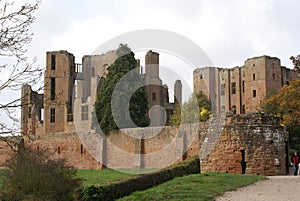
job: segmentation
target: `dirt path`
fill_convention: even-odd
[[[299,191],[300,187],[300,176],[270,176],[267,180],[261,181],[246,187],[239,189],[235,191],[227,192],[221,197],[216,198],[216,201],[273,201],[286,201],[284,200],[293,201],[300,201],[300,195]]]

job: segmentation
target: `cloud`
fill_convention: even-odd
[[[161,29],[175,32],[193,40],[208,54],[215,66],[226,67],[241,66],[246,59],[254,56],[265,55],[275,56],[281,59],[283,65],[291,67],[289,56],[299,54],[299,42],[300,28],[298,24],[300,5],[298,0],[250,0],[232,0],[228,1],[214,0],[191,0],[187,1],[177,0],[154,0],[150,1],[144,0],[95,0],[75,1],[44,0],[36,14],[37,19],[30,29],[34,34],[32,43],[27,47],[30,58],[37,56],[39,66],[45,66],[46,51],[59,50],[67,50],[76,56],[76,62],[81,62],[81,57],[86,54],[90,54],[99,46],[106,41],[118,35],[131,31],[143,29]],[[162,65],[174,67],[177,71],[184,70],[178,74],[185,76],[189,83],[191,83],[191,71],[187,72],[180,61],[162,54],[165,58],[161,60]],[[7,100],[6,95],[1,94],[1,100]],[[173,79],[168,86],[172,89]],[[32,3],[36,0],[26,0]]]
[[[248,1],[244,0],[221,1],[217,0],[193,0],[188,2],[177,0],[171,2],[164,0],[160,1],[132,0],[123,1],[115,0],[100,0],[75,1],[71,3],[55,0],[44,2],[37,16],[37,21],[34,27],[35,36],[31,48],[32,55],[37,55],[41,65],[45,66],[45,52],[53,50],[67,50],[76,56],[76,62],[80,62],[83,55],[90,54],[99,46],[108,40],[120,34],[141,29],[159,29],[172,31],[187,37],[194,41],[208,54],[215,66],[226,67],[241,66],[247,58],[263,55],[278,56],[282,61],[282,65],[291,66],[288,56],[298,54],[297,40],[300,33],[300,29],[296,22],[299,17],[298,11],[299,7],[295,0],[288,0],[284,2],[277,0],[267,0],[263,1],[257,0]],[[164,60],[164,65],[174,65],[174,60]],[[188,73],[191,78],[192,70]]]

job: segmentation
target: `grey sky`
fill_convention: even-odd
[[[143,29],[161,29],[178,33],[196,42],[209,56],[215,66],[228,67],[241,66],[247,58],[263,55],[275,56],[281,59],[283,66],[292,67],[289,57],[300,53],[297,41],[300,34],[300,29],[297,25],[297,19],[300,19],[300,4],[295,0],[230,0],[226,1],[218,0],[191,0],[187,1],[175,0],[154,0],[150,1],[144,0],[100,0],[72,1],[44,0],[37,14],[37,19],[31,30],[35,33],[30,49],[30,55],[38,57],[38,62],[41,66],[45,66],[45,52],[55,50],[67,50],[75,55],[76,61],[80,63],[83,55],[90,54],[99,46],[111,38],[127,32]],[[192,69],[189,69],[189,75],[186,79],[191,83]],[[160,63],[165,66],[173,65],[174,61],[169,63]],[[187,74],[186,67],[183,72]]]
[[[161,29],[178,33],[196,42],[207,54],[215,66],[226,67],[241,66],[247,58],[263,55],[274,56],[280,58],[283,66],[292,67],[289,57],[300,53],[299,43],[300,29],[298,21],[300,17],[300,3],[296,0],[211,0],[154,0],[150,1],[144,0],[75,0],[71,1],[63,0],[44,0],[37,13],[37,19],[31,29],[34,34],[33,40],[29,47],[28,53],[31,57],[37,56],[39,66],[45,66],[45,59],[46,51],[61,50],[67,50],[75,55],[76,62],[80,62],[83,55],[90,54],[103,43],[114,37],[127,32],[143,29]],[[176,72],[181,75],[190,75],[186,78],[191,84],[192,68],[188,69],[183,66],[181,72]],[[175,65],[176,59],[161,59],[163,67]],[[169,88],[173,89],[173,84],[169,84]],[[6,99],[2,93],[0,99]]]
[[[285,66],[291,67],[291,63],[288,58],[300,52],[297,46],[297,41],[300,31],[297,21],[299,16],[300,5],[297,0],[254,0],[250,1],[244,0],[230,0],[226,1],[216,0],[164,1],[129,0],[125,1],[115,0],[98,0],[74,1],[44,0],[37,14],[37,20],[32,29],[35,34],[30,51],[32,55],[37,55],[39,60],[43,64],[46,50],[65,49],[75,54],[78,62],[83,54],[89,54],[101,44],[115,36],[130,31],[148,28],[169,30],[187,37],[196,42],[210,57],[215,65],[227,67],[242,65],[244,60],[250,57],[264,55],[276,56],[280,58]]]

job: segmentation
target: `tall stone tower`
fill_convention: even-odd
[[[174,86],[174,103],[176,104],[180,104],[181,106],[182,102],[182,84],[180,80],[176,80]]]
[[[72,54],[65,51],[56,51],[52,52],[46,52],[46,67],[44,83],[45,84],[44,91],[44,109],[45,133],[68,132],[68,122],[73,122],[73,107],[72,107],[74,98],[73,95],[74,85],[76,76],[75,69],[75,58]],[[73,125],[72,123],[69,125]]]
[[[31,89],[31,86],[27,84],[22,85],[21,106],[22,104],[21,111],[21,131],[22,135],[36,135],[34,134],[39,133],[43,132],[43,125],[42,127],[43,119],[43,94],[39,94]]]
[[[160,78],[159,77],[159,54],[150,50],[145,56],[146,79],[146,83],[145,90],[147,94],[150,106],[159,105],[161,105],[161,98],[162,94],[161,90],[162,82]]]
[[[145,74],[145,90],[148,97],[148,99],[150,107],[149,113],[151,121],[151,126],[160,126],[164,124],[166,118],[165,113],[162,108],[163,100],[162,95],[163,97],[163,91],[162,82],[160,78],[159,77],[159,54],[150,50],[145,56],[145,69],[146,67]]]
[[[152,52],[150,49],[145,56],[146,75],[152,77],[159,78],[159,54],[156,52]]]

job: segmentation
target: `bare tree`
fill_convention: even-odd
[[[36,0],[36,2],[31,4],[30,3],[18,2],[18,5],[14,2],[10,0],[0,0],[0,139],[9,143],[11,143],[10,139],[4,136],[16,136],[20,135],[20,118],[16,111],[20,108],[22,96],[18,98],[14,97],[9,97],[8,99],[6,94],[14,94],[14,91],[20,91],[22,85],[26,83],[32,85],[37,84],[42,76],[42,69],[35,64],[35,59],[29,60],[26,54],[27,52],[27,45],[31,42],[33,34],[29,30],[30,25],[36,20],[34,14],[40,4],[40,0]],[[15,138],[14,140],[11,142],[15,142]]]

